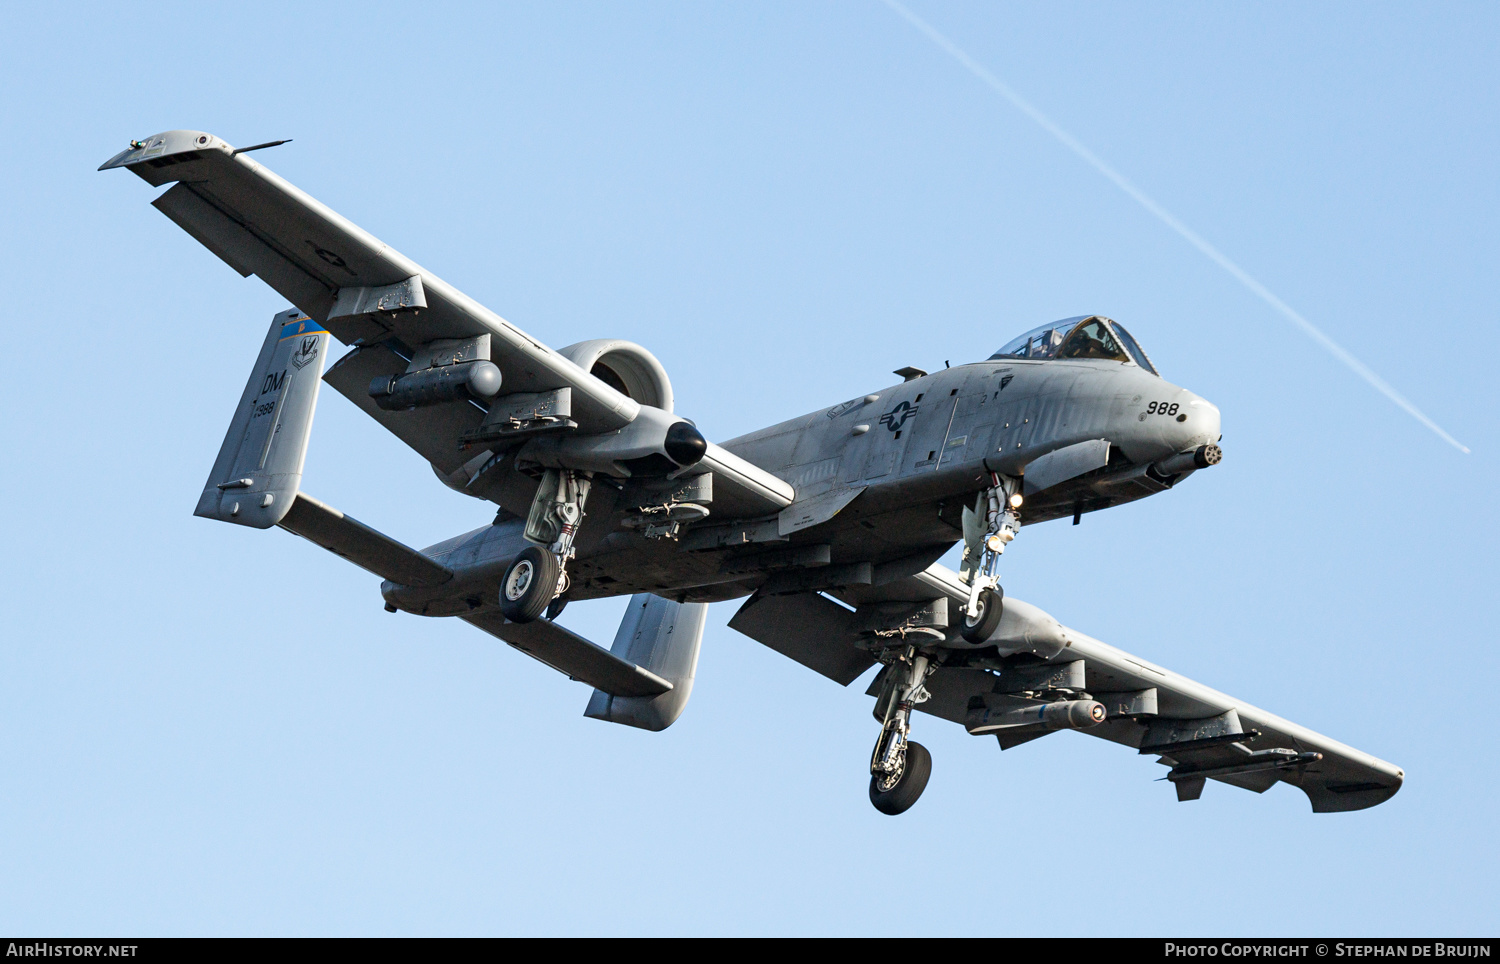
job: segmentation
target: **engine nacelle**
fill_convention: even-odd
[[[532,439],[517,454],[517,465],[532,464],[547,468],[563,468],[596,472],[617,478],[666,475],[681,468],[697,464],[707,452],[707,441],[691,422],[659,409],[643,405],[636,419],[619,430],[601,435],[575,436],[545,436]]]
[[[669,413],[673,410],[673,394],[669,378],[663,366],[648,350],[632,342],[616,339],[598,339],[581,342],[562,349],[558,353],[618,391],[644,406],[650,406]]]

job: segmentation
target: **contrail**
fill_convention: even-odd
[[[916,28],[968,70],[1182,237],[1300,329],[1373,387],[1449,444],[1468,455],[1471,450],[1454,438],[1367,366],[1268,289],[1261,283],[1065,131],[991,72],[973,59],[944,35],[896,0],[882,0],[886,5]]]

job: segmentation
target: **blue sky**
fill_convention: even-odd
[[[11,144],[0,159],[12,360],[0,437],[5,553],[0,691],[0,929],[67,934],[1493,934],[1497,902],[1493,719],[1496,453],[1497,10],[1485,4],[911,4],[928,20],[1411,398],[1474,451],[1462,456],[1384,399],[883,6],[853,1],[757,4],[35,5],[8,10],[0,111]],[[894,821],[867,804],[870,703],[724,627],[734,603],[712,609],[692,705],[665,734],[649,734],[582,718],[588,691],[463,624],[384,614],[374,578],[283,532],[247,532],[190,515],[279,296],[230,270],[148,206],[155,192],[129,174],[93,171],[132,138],[185,126],[241,144],[295,137],[259,160],[555,348],[594,336],[638,340],[666,363],[682,411],[718,440],[890,384],[892,369],[979,359],[1027,327],[1095,311],[1127,323],[1165,374],[1223,409],[1225,463],[1162,496],[1067,523],[1029,527],[1004,558],[1005,587],[1074,627],[1405,767],[1402,793],[1371,812],[1319,816],[1287,785],[1259,796],[1218,784],[1182,805],[1146,758],[1073,733],[1003,752],[947,723],[918,719],[935,773],[918,808]],[[318,410],[304,489],[418,546],[487,522],[491,511],[440,486],[424,463],[331,391]],[[607,644],[623,602],[570,607],[565,622]]]

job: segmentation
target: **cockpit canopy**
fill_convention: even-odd
[[[1103,316],[1078,316],[1038,327],[1009,342],[995,354],[991,356],[991,360],[1008,358],[1045,359],[1099,359],[1133,363],[1155,375],[1159,375],[1143,350],[1123,326]]]

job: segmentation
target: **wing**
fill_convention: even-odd
[[[1405,774],[1395,766],[1069,628],[1035,606],[1007,597],[1000,627],[990,639],[994,651],[960,652],[925,682],[931,698],[916,709],[962,724],[973,735],[995,735],[1003,750],[1047,735],[1061,726],[1060,715],[1042,714],[1048,703],[1089,700],[1104,703],[1106,721],[1090,726],[1084,714],[1082,731],[1158,757],[1182,800],[1197,799],[1209,779],[1262,793],[1281,780],[1302,789],[1317,812],[1356,810],[1378,805],[1398,792]],[[953,570],[934,564],[912,576],[869,587],[855,587],[839,593],[854,611],[811,593],[752,596],[730,622],[731,627],[846,686],[873,664],[868,647],[871,630],[908,631],[938,635],[968,599],[968,587]],[[879,695],[884,676],[877,676],[867,692]]]
[[[639,411],[638,403],[522,331],[216,137],[198,131],[171,131],[151,138],[107,161],[100,169],[127,168],[154,186],[177,182],[152,204],[243,276],[255,274],[346,344],[371,347],[347,357],[329,373],[328,381],[441,468],[451,473],[473,456],[459,451],[457,435],[476,428],[484,412],[473,406],[442,406],[413,413],[381,412],[366,395],[371,376],[404,370],[408,360],[394,353],[436,341],[490,336],[491,359],[501,370],[506,393],[539,393],[570,388],[572,416],[583,433],[610,431],[629,423]]]
[[[147,139],[103,164],[99,170],[127,168],[154,186],[177,182],[152,204],[243,276],[255,274],[343,342],[356,348],[331,367],[324,380],[428,460],[448,483],[462,490],[488,461],[489,449],[483,441],[468,447],[487,412],[479,403],[434,405],[409,411],[384,411],[368,394],[373,378],[401,373],[439,349],[486,337],[489,359],[500,368],[504,394],[499,400],[521,412],[551,405],[580,436],[611,432],[635,420],[642,403],[517,328],[215,136],[197,131],[171,131]],[[697,472],[712,471],[719,499],[715,512],[731,519],[776,514],[793,502],[794,490],[781,480],[712,444]],[[670,395],[651,403],[671,407]]]
[[[1002,651],[1029,653],[1011,674],[1025,680],[1071,679],[1108,709],[1108,720],[1083,732],[1129,746],[1171,767],[1167,775],[1182,800],[1196,799],[1208,778],[1261,793],[1279,781],[1295,785],[1308,796],[1315,812],[1351,811],[1374,806],[1392,797],[1401,787],[1405,773],[1396,766],[1061,625],[1036,607],[1006,598],[1007,615],[998,633]],[[988,702],[1017,699],[1003,669],[999,678],[981,669],[940,671],[927,684],[934,698],[919,709],[965,724],[971,733],[994,732],[1004,749],[1051,732],[1040,728],[987,729],[974,710]],[[953,603],[967,603],[968,589],[956,572],[935,564],[912,579]]]

